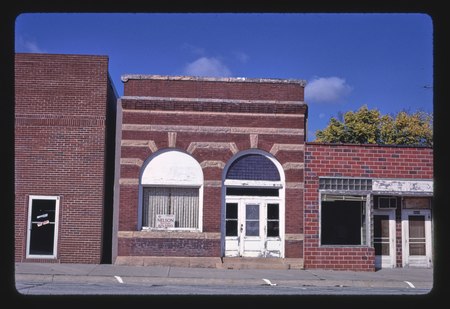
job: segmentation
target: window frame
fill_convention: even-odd
[[[198,232],[202,232],[203,228],[203,203],[204,181],[203,169],[197,160],[190,154],[182,150],[175,148],[158,150],[147,158],[143,165],[142,165],[139,177],[138,217],[137,228],[138,231],[169,231],[190,232],[194,231]],[[197,228],[163,228],[165,229],[158,228],[146,227],[143,225],[144,219],[144,190],[149,187],[198,188],[198,224]],[[160,160],[164,160],[164,155],[168,154],[169,158],[174,155],[179,156],[180,160],[176,163],[185,159],[190,162],[187,167],[195,168],[197,174],[194,182],[184,181],[177,181],[173,179],[156,179],[148,178],[149,174],[147,169],[154,159],[158,158],[159,166],[166,166],[169,168],[172,161],[161,164]],[[145,182],[143,184],[144,175],[147,177]]]
[[[141,206],[143,214],[142,215],[141,225],[142,225],[141,229],[145,231],[198,231],[200,224],[201,220],[200,213],[200,188],[195,186],[189,187],[191,186],[151,186],[147,185],[142,187],[143,200]],[[162,188],[171,190],[172,189],[193,189],[197,191],[198,204],[196,205],[197,209],[197,227],[193,227],[189,228],[185,227],[161,228],[148,226],[150,225],[145,226],[143,222],[144,220],[144,216],[145,190],[149,188]]]
[[[371,244],[371,221],[370,217],[371,209],[371,196],[370,192],[354,191],[350,191],[346,192],[340,191],[339,192],[327,190],[319,190],[319,247],[369,247]],[[361,215],[361,234],[361,240],[360,244],[322,244],[322,232],[323,228],[322,217],[323,215],[322,202],[326,200],[322,197],[327,196],[342,197],[344,201],[346,196],[350,201],[355,201],[354,197],[360,197],[363,204]],[[364,224],[363,220],[362,216],[364,216]]]
[[[58,246],[59,222],[60,202],[61,198],[57,195],[28,195],[28,210],[26,246],[26,259],[57,259],[58,253]],[[53,238],[53,253],[48,255],[36,254],[30,254],[31,231],[31,227],[33,222],[32,218],[33,202],[35,200],[51,200],[55,201],[55,214],[54,223],[48,223],[54,225]]]

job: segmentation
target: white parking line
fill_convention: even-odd
[[[412,288],[416,288],[415,287],[412,283],[408,281],[403,281],[406,283]]]
[[[114,276],[119,283],[123,283],[123,281],[121,277],[119,276]]]
[[[271,282],[269,279],[263,279],[265,278],[262,279],[267,285],[272,286],[276,286],[276,284]]]

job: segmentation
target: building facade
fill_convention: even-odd
[[[431,148],[369,145],[333,145],[313,143],[307,143],[305,155],[305,233],[304,258],[305,268],[372,271],[379,268],[405,267],[409,266],[432,267],[432,215],[433,175],[433,152]]]
[[[99,263],[106,261],[111,262],[111,250],[112,224],[107,222],[112,220],[112,187],[114,175],[114,164],[108,163],[114,155],[114,143],[115,109],[117,96],[108,74],[108,57],[101,56],[31,54],[16,54],[15,59],[15,240],[15,262]]]
[[[304,150],[307,107],[304,101],[304,81],[267,79],[213,78],[126,75],[122,77],[124,84],[124,95],[119,101],[122,126],[120,132],[120,168],[118,218],[117,263],[149,263],[151,257],[181,257],[218,259],[222,257],[275,257],[289,260],[292,264],[301,265],[303,261],[303,234]]]
[[[123,75],[124,95],[118,98],[108,72],[107,56],[30,54],[16,54],[15,87],[15,262],[104,263],[143,265],[168,265],[231,268],[233,261],[245,261],[270,267],[371,271],[386,267],[431,267],[433,263],[433,226],[432,222],[433,188],[433,148],[423,147],[306,143],[308,108],[304,100],[305,80],[220,78],[148,75]]]

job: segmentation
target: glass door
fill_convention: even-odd
[[[402,218],[403,238],[403,265],[406,266],[427,267],[431,267],[431,215],[430,210],[403,210]]]
[[[266,228],[262,225],[264,221],[260,219],[262,214],[262,203],[258,203],[251,201],[243,201],[242,205],[241,222],[241,246],[240,250],[243,257],[257,257],[261,256],[262,251],[264,242],[263,243],[264,237],[260,232]]]
[[[379,269],[380,268],[391,268],[395,267],[395,210],[375,210],[374,215],[374,236],[375,258],[375,267]]]
[[[262,198],[235,197],[227,199],[225,213],[225,256],[230,257],[282,257],[282,250],[283,246],[281,226],[280,204],[277,200],[270,198]]]

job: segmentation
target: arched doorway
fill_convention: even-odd
[[[233,157],[224,168],[222,192],[223,200],[222,233],[223,255],[227,257],[284,257],[284,172],[278,161],[271,155],[262,151],[252,150],[242,152]]]

